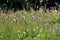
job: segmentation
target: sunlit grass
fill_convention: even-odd
[[[31,10],[32,11],[27,13],[26,11],[21,11],[11,14],[6,14],[0,15],[0,40],[60,40],[60,13],[51,13],[53,14],[49,13],[45,13],[41,14],[41,13],[36,14],[35,12]]]

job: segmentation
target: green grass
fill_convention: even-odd
[[[6,14],[0,15],[0,40],[60,40],[60,13],[51,13],[53,14],[49,13],[45,13],[41,14],[42,13],[35,14],[35,12],[33,11],[27,13],[26,11],[22,12],[24,11],[19,11],[21,12],[17,12],[12,14]],[[17,21],[18,22],[15,21],[16,19]],[[38,18],[33,18],[36,17]],[[37,20],[36,21],[36,19],[37,19]]]

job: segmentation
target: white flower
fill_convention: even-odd
[[[26,32],[23,32],[23,36],[25,37],[26,36]]]
[[[32,30],[35,31],[35,29]]]
[[[1,8],[0,7],[0,9],[1,9]]]
[[[16,19],[13,19],[13,21],[16,21]]]
[[[23,32],[23,34],[26,34],[26,32]]]
[[[25,21],[25,16],[23,16],[22,17]]]
[[[43,2],[43,0],[40,0],[40,2]]]
[[[6,1],[9,2],[8,0]]]
[[[57,10],[54,11],[57,12]]]

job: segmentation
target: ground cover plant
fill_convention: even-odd
[[[59,12],[49,13],[50,12],[46,13],[39,13],[37,10],[36,12],[32,10],[29,12],[30,11],[26,12],[25,10],[20,10],[22,11],[18,11],[14,13],[10,14],[1,14],[0,17],[0,40],[60,40],[60,13]]]

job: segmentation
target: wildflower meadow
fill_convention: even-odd
[[[60,12],[52,12],[54,13],[50,12],[52,13],[48,12],[46,13],[42,12],[38,12],[38,9],[36,12],[33,10],[31,10],[27,12],[24,10],[20,10],[22,11],[16,11],[15,13],[7,14],[9,13],[6,14],[4,13],[0,15],[0,40],[60,40]]]

